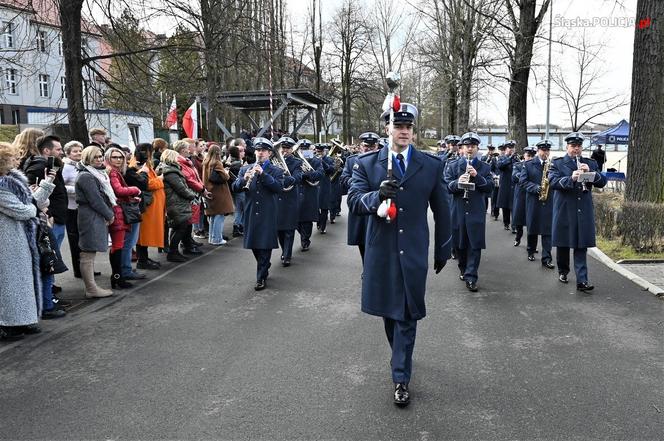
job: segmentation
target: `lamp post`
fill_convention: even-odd
[[[546,120],[545,135],[545,139],[549,139],[550,131],[550,112],[551,90],[551,70],[552,48],[552,39],[553,5],[553,0],[551,2],[549,6],[550,10],[549,37],[548,56],[548,68],[547,87],[546,110]]]

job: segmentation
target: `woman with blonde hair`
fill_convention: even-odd
[[[223,230],[225,215],[233,213],[234,209],[232,198],[228,184],[229,175],[223,165],[221,155],[221,149],[218,145],[212,144],[202,164],[202,174],[204,184],[209,193],[207,197],[207,206],[205,209],[205,215],[208,216],[210,226],[209,239],[209,245],[222,245],[226,243],[223,237]]]
[[[115,216],[115,221],[108,227],[112,242],[110,256],[110,261],[113,273],[111,277],[111,284],[112,288],[118,288],[122,289],[129,288],[133,286],[130,282],[126,281],[122,273],[122,256],[124,244],[125,234],[131,231],[131,226],[125,222],[125,219],[121,204],[139,201],[141,190],[137,187],[127,185],[123,176],[126,171],[127,165],[127,160],[124,152],[120,148],[112,147],[105,151],[105,161],[107,166],[110,183],[117,200],[117,204],[113,208]]]
[[[81,278],[80,267],[80,250],[78,247],[78,226],[77,222],[78,214],[78,206],[76,203],[75,184],[78,174],[77,165],[81,158],[81,154],[84,146],[78,141],[71,141],[64,145],[64,151],[66,156],[63,161],[62,175],[67,194],[68,199],[66,223],[66,229],[73,267],[74,277]]]
[[[116,204],[116,197],[105,169],[102,151],[98,146],[87,146],[81,153],[81,158],[77,165],[78,174],[75,185],[75,195],[78,208],[78,230],[80,254],[80,272],[85,285],[85,296],[91,298],[112,296],[112,291],[100,288],[96,284],[94,277],[94,260],[97,252],[106,252],[108,248],[108,226],[115,220],[113,208]]]
[[[13,145],[18,151],[18,157],[20,160],[18,168],[22,169],[26,160],[32,156],[39,156],[40,152],[37,148],[37,139],[45,135],[42,130],[34,128],[26,128],[15,137]]]

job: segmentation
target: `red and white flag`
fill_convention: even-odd
[[[189,138],[196,139],[198,138],[198,123],[199,119],[198,110],[198,103],[194,102],[188,109],[185,113],[182,124],[185,132]]]
[[[169,130],[177,130],[177,112],[176,99],[174,94],[173,99],[166,118],[165,125]]]

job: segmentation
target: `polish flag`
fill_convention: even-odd
[[[196,139],[198,138],[198,103],[194,102],[188,109],[185,113],[182,124],[185,132],[189,138]]]
[[[176,99],[174,94],[173,99],[166,118],[165,125],[169,130],[177,130],[177,116]]]

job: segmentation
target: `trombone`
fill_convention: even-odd
[[[334,173],[330,176],[330,180],[334,180],[340,174],[343,169],[344,162],[342,158],[343,153],[349,150],[345,147],[343,145],[339,139],[332,139],[331,142],[333,146],[329,149],[328,156],[334,160],[335,164],[335,169]]]
[[[291,176],[291,174],[283,156],[281,152],[281,145],[274,145],[274,151],[272,156],[270,159],[271,164],[277,167],[282,169],[285,175]],[[283,188],[283,191],[287,192],[292,190],[295,186],[293,185]]]
[[[293,149],[292,154],[297,158],[301,160],[302,162],[301,168],[304,173],[315,172],[315,169],[309,162],[299,149],[300,145],[298,143]],[[305,179],[305,182],[311,186],[318,186],[320,181],[314,181],[312,182]]]

